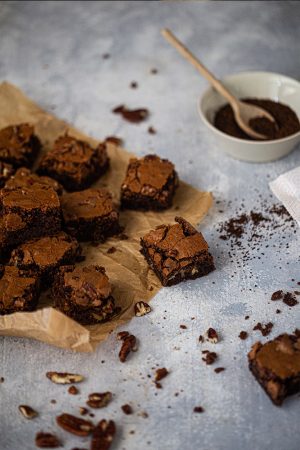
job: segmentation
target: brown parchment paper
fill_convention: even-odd
[[[120,213],[121,224],[125,226],[125,233],[129,236],[129,240],[120,240],[116,238],[110,238],[107,242],[96,247],[89,244],[83,244],[83,252],[87,259],[81,264],[91,264],[96,263],[104,266],[113,286],[113,294],[122,312],[111,321],[103,324],[85,327],[68,318],[60,312],[51,307],[49,292],[42,295],[38,311],[0,316],[0,335],[17,336],[37,339],[55,346],[82,352],[93,351],[98,344],[105,339],[112,330],[131,319],[134,315],[134,304],[140,300],[149,301],[158,291],[161,287],[159,282],[146,263],[139,251],[139,238],[153,227],[163,223],[173,222],[175,215],[182,216],[195,225],[204,217],[212,203],[212,195],[207,192],[201,192],[181,181],[174,200],[174,207],[164,212],[147,212],[125,211]],[[46,151],[51,147],[55,139],[66,131],[70,134],[87,141],[92,145],[96,145],[97,141],[88,137],[65,122],[43,110],[28,98],[17,88],[4,81],[0,86],[0,128],[8,125],[26,122],[34,124],[36,132],[40,138]],[[110,171],[95,185],[108,188],[118,202],[120,186],[124,176],[129,158],[134,155],[115,145],[109,145],[108,150],[111,162]],[[116,246],[117,252],[110,254],[106,253],[111,246]]]

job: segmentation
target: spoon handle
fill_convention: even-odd
[[[227,89],[205,66],[185,47],[183,43],[178,40],[169,29],[162,29],[161,33],[166,40],[188,61],[200,72],[223,97],[225,97],[234,108],[238,101]]]

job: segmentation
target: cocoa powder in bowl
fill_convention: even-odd
[[[241,101],[261,107],[270,113],[275,119],[277,126],[267,119],[265,118],[255,118],[250,121],[249,125],[256,131],[267,136],[267,140],[280,139],[294,134],[300,131],[300,125],[299,120],[296,114],[289,106],[267,99],[245,98]],[[217,129],[227,134],[241,139],[250,140],[255,140],[241,130],[235,120],[233,111],[230,105],[228,104],[221,107],[217,112],[214,119],[214,124]]]

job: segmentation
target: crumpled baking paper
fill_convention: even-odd
[[[300,227],[300,166],[281,175],[276,179],[269,184],[271,189],[278,199],[280,200],[291,215],[298,223]]]
[[[148,266],[140,252],[139,240],[146,232],[160,224],[173,222],[176,215],[182,216],[193,224],[198,224],[206,214],[212,203],[212,195],[207,192],[201,192],[181,181],[174,200],[174,206],[165,212],[151,212],[121,211],[120,216],[121,224],[125,226],[124,232],[128,235],[129,240],[120,240],[116,238],[111,238],[106,242],[96,247],[88,243],[83,245],[83,253],[87,258],[80,264],[99,264],[105,267],[113,287],[113,294],[117,304],[121,309],[120,313],[107,323],[90,326],[82,326],[52,307],[49,292],[42,294],[37,311],[31,312],[22,312],[4,316],[0,316],[0,335],[33,338],[55,346],[76,351],[87,352],[93,351],[98,344],[107,338],[108,334],[118,327],[131,319],[134,315],[134,304],[141,300],[148,302],[158,291],[161,287],[160,283]],[[40,138],[46,151],[50,148],[57,137],[67,131],[69,134],[87,141],[92,145],[96,145],[97,141],[88,137],[65,122],[45,111],[29,99],[17,88],[4,81],[0,86],[0,128],[13,124],[28,122],[34,125],[36,133]],[[111,164],[109,171],[95,186],[105,187],[111,191],[117,203],[121,184],[124,177],[129,158],[134,155],[115,145],[108,143],[108,148]],[[108,254],[107,250],[113,246],[117,248],[116,252]]]

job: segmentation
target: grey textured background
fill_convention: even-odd
[[[297,396],[287,401],[282,408],[274,407],[248,371],[246,355],[252,343],[259,339],[261,333],[251,332],[247,341],[239,341],[238,334],[243,329],[250,331],[256,322],[272,320],[275,324],[271,337],[299,326],[299,306],[291,309],[282,304],[282,314],[275,314],[276,304],[267,303],[271,293],[278,288],[293,288],[292,277],[299,281],[299,229],[296,234],[275,230],[269,247],[261,258],[250,261],[241,269],[227,257],[228,244],[220,240],[214,225],[233,214],[242,197],[247,212],[257,203],[260,195],[270,203],[275,201],[268,188],[268,182],[279,174],[300,164],[299,148],[283,160],[263,165],[242,163],[225,156],[217,147],[197,115],[196,102],[207,83],[164,42],[159,33],[161,27],[168,26],[220,76],[244,70],[270,70],[299,78],[300,7],[299,2],[0,2],[0,79],[15,83],[38,103],[98,139],[113,134],[124,137],[127,148],[141,155],[154,151],[171,159],[177,165],[181,178],[202,189],[211,190],[220,204],[213,207],[201,228],[216,258],[217,270],[205,278],[160,291],[152,303],[153,311],[150,315],[135,319],[126,327],[140,339],[140,350],[123,366],[118,361],[115,337],[111,336],[94,354],[74,354],[33,341],[1,337],[0,375],[6,378],[0,389],[0,450],[33,450],[35,431],[55,430],[64,442],[64,448],[88,447],[87,440],[74,437],[56,428],[54,416],[62,411],[76,413],[90,392],[111,390],[116,397],[106,410],[96,412],[96,418],[114,418],[119,430],[114,449],[141,450],[201,449],[206,450],[252,449],[295,450],[300,449],[299,426],[300,402]],[[208,345],[202,348],[213,348],[220,354],[218,365],[226,367],[226,371],[218,375],[201,361],[201,348],[196,339],[210,326],[215,327],[222,334],[222,341],[215,347]],[[44,375],[47,370],[75,371],[88,376],[78,397],[68,395],[65,387],[53,386]],[[138,126],[125,123],[109,111],[121,102],[133,107],[148,107],[152,113],[149,121]],[[163,389],[157,391],[148,377],[156,365],[167,367],[172,373],[163,382]],[[40,412],[40,417],[30,423],[22,418],[17,409],[20,403],[30,404]],[[125,416],[119,407],[129,401],[135,409],[135,415]],[[193,414],[194,405],[203,405],[205,414]],[[149,135],[146,130],[150,124],[157,128],[157,135]],[[278,243],[285,239],[290,245],[278,252]],[[140,87],[133,91],[128,85],[135,79]],[[160,70],[156,76],[149,73],[152,66]],[[103,60],[102,54],[111,53],[111,59]],[[149,418],[142,418],[140,411],[147,411]],[[186,331],[179,328],[181,323],[188,325]],[[56,405],[49,403],[53,397],[58,401]],[[249,321],[244,321],[245,314],[251,315]]]

